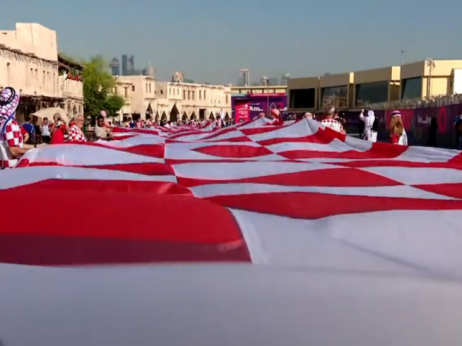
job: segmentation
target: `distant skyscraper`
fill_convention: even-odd
[[[250,73],[249,69],[241,69],[240,72],[240,76],[241,84],[244,86],[249,86],[250,84]]]
[[[134,55],[132,55],[132,56],[128,58],[127,71],[127,73],[132,74],[134,74],[135,68]]]
[[[120,68],[119,60],[115,57],[114,57],[109,65],[111,69],[111,72],[113,76],[117,76],[120,75]]]
[[[121,71],[123,76],[124,76],[128,75],[127,70],[128,72],[128,57],[125,53],[123,56],[122,54],[122,71]]]

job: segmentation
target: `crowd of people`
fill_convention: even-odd
[[[54,114],[53,119],[43,118],[40,122],[36,116],[28,116],[23,124],[19,124],[15,117],[20,98],[19,92],[13,88],[7,87],[2,90],[0,94],[0,169],[12,168],[16,166],[20,157],[29,150],[40,146],[66,143],[83,143],[88,141],[85,133],[90,127],[88,122],[83,115],[79,114],[69,121],[59,114]],[[199,120],[193,119],[188,120],[168,121],[166,119],[154,120],[150,116],[145,120],[128,118],[121,122],[109,120],[105,111],[101,111],[92,132],[95,140],[113,140],[113,127],[138,128],[147,128],[159,126],[170,127],[186,125],[195,127],[208,124],[206,119]],[[323,113],[318,114],[306,113],[304,117],[317,121],[326,127],[343,134],[346,134],[345,128],[346,120],[338,114],[334,106],[327,106]],[[399,111],[395,111],[391,113],[390,132],[390,143],[400,145],[407,145],[407,138]],[[364,124],[363,139],[373,142],[377,141],[377,121],[372,110],[368,109],[363,109],[358,117]],[[260,117],[268,117],[272,119],[271,125],[282,125],[285,120],[291,120],[300,121],[294,114],[284,119],[279,109],[273,109],[269,115],[261,112]],[[235,124],[233,119],[223,119],[219,116],[213,121],[214,127],[227,127]],[[462,122],[462,116],[460,121],[457,126]]]
[[[129,128],[149,128],[155,126],[160,126],[168,128],[174,126],[182,126],[186,125],[195,127],[196,126],[205,125],[208,121],[204,119],[189,119],[185,120],[169,121],[164,118],[162,119],[154,119],[149,115],[146,120],[142,119],[135,119],[128,117],[121,122],[115,120],[112,125],[110,122],[110,126]],[[234,120],[228,118],[222,119],[218,114],[216,119],[209,119],[216,122],[217,127],[227,127],[231,126],[235,124]]]

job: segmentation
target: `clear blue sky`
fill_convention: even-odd
[[[250,68],[251,80],[259,80],[261,76],[280,77],[283,72],[288,72],[294,77],[319,75],[326,72],[335,73],[399,64],[401,50],[405,50],[404,61],[409,62],[431,57],[435,59],[462,59],[462,0],[421,1],[413,0],[316,0],[236,0],[232,1],[198,0],[131,0],[127,1],[89,0],[70,1],[60,0],[23,0],[10,2],[0,10],[0,29],[13,29],[15,22],[35,22],[57,30],[60,50],[75,57],[85,58],[99,53],[109,60],[124,53],[135,55],[136,68],[144,68],[150,59],[160,79],[167,79],[174,70],[184,71],[187,77],[202,82],[236,84],[240,68]]]

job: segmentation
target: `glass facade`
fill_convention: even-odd
[[[389,82],[387,81],[383,81],[379,82],[367,83],[356,85],[355,104],[357,107],[361,107],[365,106],[369,104],[385,102],[388,102]]]
[[[402,80],[401,97],[402,99],[406,99],[421,98],[422,96],[422,77],[416,77],[418,78],[414,78],[406,79]]]
[[[321,108],[329,105],[333,105],[338,108],[348,108],[348,86],[343,86],[331,87],[321,88]]]
[[[289,108],[302,109],[310,109],[315,107],[316,90],[313,88],[309,89],[296,89],[290,90]]]

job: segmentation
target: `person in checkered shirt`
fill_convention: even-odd
[[[74,119],[74,124],[70,127],[68,141],[74,143],[83,143],[87,142],[87,139],[84,134],[82,130],[85,120],[83,115],[79,114]]]
[[[336,110],[334,106],[332,105],[327,107],[326,107],[324,116],[320,122],[320,123],[326,127],[328,127],[333,130],[342,134],[346,134],[346,133],[342,124],[342,123],[335,119],[334,118],[336,114]]]
[[[0,169],[14,168],[17,164],[21,156],[30,149],[35,146],[26,144],[25,144],[20,125],[17,122],[15,117],[20,97],[19,93],[14,88],[8,87],[2,90],[0,94]]]

